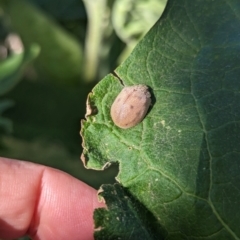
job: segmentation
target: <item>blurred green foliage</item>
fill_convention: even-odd
[[[81,75],[82,55],[82,48],[78,41],[57,24],[52,18],[35,7],[25,1],[21,1],[9,0],[3,5],[6,12],[11,20],[11,27],[20,35],[25,47],[29,47],[33,43],[38,43],[41,48],[41,52],[39,56],[36,60],[35,65],[41,77],[44,77],[52,81],[73,83],[78,82]]]
[[[31,45],[29,49],[18,54],[13,53],[8,57],[0,62],[0,97],[9,91],[20,81],[23,74],[24,70],[29,63],[30,62],[35,58],[36,58],[39,52],[39,48],[38,45]],[[11,132],[12,130],[12,125],[11,121],[6,118],[2,117],[3,112],[13,105],[13,100],[3,99],[0,98],[0,128],[2,131]]]
[[[135,45],[139,40],[160,16],[163,10],[162,5],[158,10],[158,14],[141,30],[135,18],[130,18],[126,11],[123,16],[118,5],[133,6],[129,11],[134,12],[134,17],[139,16],[144,12],[151,15],[152,1],[159,2],[158,0],[145,1],[145,7],[140,12],[132,9],[138,8],[142,1],[126,1],[121,5],[120,1],[104,0],[93,1],[69,0],[60,1],[56,0],[0,0],[0,156],[25,160],[34,162],[60,169],[96,188],[105,183],[114,183],[118,170],[118,165],[113,165],[103,171],[86,170],[79,158],[82,152],[81,139],[79,135],[80,127],[80,120],[84,118],[86,110],[86,99],[94,84],[108,73],[114,70],[123,59],[127,57],[125,49],[129,49],[129,39],[135,38]],[[124,23],[128,22],[133,27],[126,39],[121,37],[129,26],[123,24],[119,27],[117,19],[121,19]],[[8,38],[13,35],[11,44],[9,46]],[[135,25],[138,29],[138,37],[136,34]],[[131,41],[131,47],[135,46]]]

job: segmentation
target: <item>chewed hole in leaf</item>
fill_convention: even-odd
[[[89,117],[90,116],[96,115],[98,112],[98,110],[96,106],[93,106],[95,105],[91,102],[90,101],[90,100],[92,93],[89,93],[88,97],[87,98],[86,107],[86,111],[85,118]]]

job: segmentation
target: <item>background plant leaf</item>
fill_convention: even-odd
[[[70,34],[58,25],[52,18],[35,7],[31,4],[24,0],[14,1],[14,0],[0,2],[4,10],[10,17],[12,27],[21,37],[25,47],[29,47],[33,43],[37,43],[41,48],[41,52],[35,64],[39,73],[44,73],[44,77],[52,81],[57,82],[74,84],[80,82],[82,59],[82,48],[78,41]]]
[[[152,213],[163,230],[165,239],[240,239],[240,206],[239,202],[240,194],[240,151],[240,83],[239,79],[240,73],[239,67],[240,57],[239,52],[240,6],[237,0],[224,1],[198,0],[194,1],[186,0],[170,0],[161,19],[138,45],[128,59],[117,69],[116,73],[124,85],[145,84],[151,88],[153,99],[153,105],[143,122],[135,127],[126,130],[120,129],[113,124],[110,117],[110,108],[113,101],[123,87],[116,77],[110,75],[103,79],[93,90],[89,97],[89,104],[98,110],[96,115],[88,117],[83,124],[81,133],[84,139],[84,152],[82,158],[89,168],[102,169],[108,162],[119,162],[120,171],[117,179],[129,192],[136,199]],[[124,239],[131,239],[128,230]],[[106,228],[103,222],[101,229]],[[134,232],[134,222],[131,228]],[[112,197],[105,195],[106,199]]]
[[[67,20],[78,19],[79,17],[84,18],[86,18],[86,14],[84,10],[84,6],[82,1],[76,0],[63,1],[55,0],[50,0],[52,1],[46,0],[28,0],[31,2],[36,5],[40,7],[58,19],[64,20],[63,19]]]
[[[14,54],[10,56],[2,62],[0,64],[0,96],[4,95],[5,94],[11,90],[20,81],[24,73],[24,71],[27,65],[34,59],[38,56],[40,49],[38,45],[34,44],[33,43],[30,47],[23,52],[19,54]],[[13,106],[14,102],[11,100],[6,100],[8,99],[1,100],[0,98],[0,129],[8,133],[12,131],[12,121],[4,117],[2,117],[3,112],[9,108]]]
[[[130,54],[139,41],[149,30],[156,22],[161,15],[166,5],[167,0],[137,0],[139,1],[131,0],[116,0],[114,2],[112,16],[112,21],[113,27],[119,37],[122,41],[126,43],[126,48],[122,53],[120,57],[121,62],[127,58]]]
[[[6,59],[1,62],[0,65],[0,70],[1,76],[0,80],[1,84],[3,84],[2,82],[13,72],[14,72],[19,69],[19,65],[20,67],[23,61],[24,53],[19,53],[21,54],[14,54],[10,56]],[[3,91],[3,86],[1,86],[1,89],[2,93],[0,94],[3,94],[6,90]],[[7,88],[6,88],[7,90],[9,89]]]
[[[0,64],[0,96],[6,93],[12,89],[21,79],[24,73],[24,71],[27,65],[39,55],[40,49],[38,45],[36,44],[32,44],[23,52],[19,54],[13,54],[13,55],[9,57],[1,63]]]

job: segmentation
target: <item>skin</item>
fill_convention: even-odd
[[[93,239],[94,224],[93,221],[93,212],[95,208],[105,207],[104,203],[98,202],[97,195],[97,191],[84,183],[61,171],[47,167],[27,162],[3,158],[0,158],[0,239],[14,239],[28,234],[33,240],[64,240],[68,239],[75,240],[86,239],[90,240]]]

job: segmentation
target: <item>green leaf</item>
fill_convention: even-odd
[[[110,162],[119,162],[120,171],[117,179],[121,185],[157,219],[159,226],[165,239],[240,239],[240,173],[240,97],[239,64],[240,60],[239,49],[240,10],[239,1],[235,0],[226,1],[198,0],[170,0],[162,17],[138,45],[128,59],[115,71],[124,85],[145,84],[149,86],[152,93],[153,105],[144,120],[137,126],[126,130],[116,127],[113,123],[110,116],[110,109],[111,105],[123,86],[117,78],[111,75],[103,79],[93,90],[89,97],[89,105],[94,111],[82,125],[81,133],[84,139],[84,148],[83,159],[89,168],[103,169]],[[128,230],[123,237],[125,223],[122,221],[120,236],[124,239],[132,239]],[[105,231],[105,218],[102,223],[97,227]],[[107,200],[112,196],[108,194],[103,197]],[[135,233],[134,222],[131,231]],[[119,197],[123,203],[125,198]],[[115,212],[110,210],[113,217]],[[113,235],[117,230],[113,229]]]

